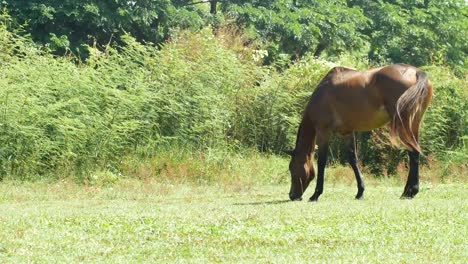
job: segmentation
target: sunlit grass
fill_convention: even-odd
[[[330,263],[345,262],[384,262],[389,263],[416,262],[420,263],[449,262],[465,263],[467,257],[468,195],[466,183],[425,185],[414,200],[399,200],[402,188],[386,181],[381,182],[373,181],[369,184],[363,201],[354,201],[355,185],[337,182],[326,184],[325,192],[318,203],[287,202],[288,185],[253,185],[243,188],[233,185],[214,184],[207,186],[160,183],[152,181],[124,180],[105,187],[77,185],[67,181],[52,183],[26,183],[4,182],[0,186],[0,260],[11,263],[26,262],[158,262],[248,262],[253,263],[326,262]]]

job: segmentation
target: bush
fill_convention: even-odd
[[[164,150],[181,149],[193,153],[215,150],[216,153],[241,153],[247,149],[255,149],[261,152],[277,153],[293,147],[299,122],[306,103],[318,83],[334,64],[329,62],[307,57],[280,73],[273,68],[258,65],[254,57],[257,53],[252,47],[235,45],[235,49],[226,48],[227,32],[219,40],[208,27],[198,33],[178,32],[171,41],[158,48],[150,44],[143,45],[128,35],[121,38],[122,47],[107,46],[104,50],[88,47],[90,58],[85,62],[77,64],[76,58],[54,57],[26,39],[9,32],[0,24],[0,143],[0,175],[17,178],[60,177],[73,176],[84,182],[113,182],[128,166],[128,160],[152,160]],[[423,148],[426,154],[444,160],[455,153],[458,161],[466,154],[467,122],[466,80],[458,79],[442,67],[427,67],[435,87],[434,101],[427,114],[422,133]],[[407,160],[404,151],[390,147],[384,129],[360,135],[360,158],[374,174],[391,173],[401,161]],[[341,140],[334,139],[331,145],[333,162],[343,160]],[[234,165],[225,161],[208,164],[228,170]],[[205,173],[206,169],[193,165],[196,176]],[[363,62],[357,60],[358,67],[363,68]],[[337,58],[340,62],[348,60]]]
[[[123,154],[151,155],[159,145],[190,144],[200,147],[214,146],[226,142],[226,136],[237,107],[233,104],[239,91],[254,86],[263,70],[252,62],[240,60],[235,53],[221,48],[208,28],[199,34],[181,33],[173,42],[166,44],[159,50],[150,45],[142,45],[129,36],[123,38],[125,45],[119,50],[109,47],[103,52],[90,47],[90,59],[86,64],[76,65],[71,59],[58,58],[42,53],[30,43],[23,43],[19,37],[1,31],[6,37],[4,41],[21,47],[14,51],[1,51],[5,61],[0,67],[1,76],[0,85],[5,88],[0,91],[2,115],[0,138],[3,143],[0,153],[2,175],[15,175],[21,177],[52,174],[57,175],[76,175],[83,178],[96,169],[119,168]],[[17,56],[18,50],[33,50]]]
[[[468,79],[460,79],[453,75],[447,68],[430,66],[423,69],[430,73],[431,80],[434,85],[434,95],[431,107],[425,117],[424,128],[422,132],[422,140],[425,146],[426,153],[436,155],[440,160],[444,156],[446,151],[453,151],[458,149],[463,146],[462,138],[468,136],[468,92],[466,88],[468,85]]]

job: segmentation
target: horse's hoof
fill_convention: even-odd
[[[405,192],[401,195],[400,199],[405,200],[409,200],[414,198],[415,194],[414,194],[410,192]]]
[[[355,197],[356,200],[362,200],[363,198],[363,192],[365,191],[361,190],[363,191],[358,191],[358,192]]]
[[[405,200],[409,200],[414,198],[415,194],[414,194],[410,192],[405,192],[401,195],[400,199]]]
[[[314,194],[314,196],[310,197],[309,202],[318,202],[318,196],[317,198]]]
[[[405,189],[400,199],[413,199],[419,191],[419,186],[412,186],[414,187],[405,188]]]

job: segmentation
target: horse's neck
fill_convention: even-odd
[[[296,154],[304,157],[311,156],[315,148],[315,142],[316,132],[315,128],[311,122],[309,122],[305,117],[301,124],[298,132],[296,146]]]

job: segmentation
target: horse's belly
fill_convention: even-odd
[[[367,113],[363,113],[360,117],[356,123],[356,126],[355,131],[367,131],[375,129],[381,127],[390,121],[390,118],[386,110],[383,106],[380,106],[375,112]]]
[[[347,134],[353,131],[369,131],[381,127],[390,121],[389,115],[383,106],[376,109],[368,109],[370,108],[362,109],[350,109],[346,112],[341,114],[335,115],[335,126],[337,131],[342,134]]]

